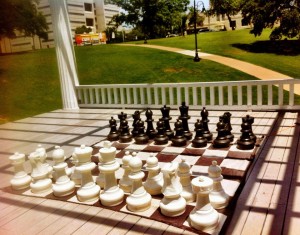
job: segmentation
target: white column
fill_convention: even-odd
[[[52,21],[56,51],[58,65],[60,77],[61,89],[64,109],[79,109],[75,90],[75,86],[79,84],[76,65],[75,55],[73,46],[69,20],[67,9],[66,0],[49,0],[51,12]]]

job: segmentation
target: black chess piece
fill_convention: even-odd
[[[164,125],[165,133],[169,139],[170,141],[174,136],[174,131],[171,129],[170,124],[170,120],[172,119],[169,114],[170,114],[170,107],[168,107],[165,105],[159,110],[161,110],[162,116],[162,120],[164,121]]]
[[[250,135],[251,131],[251,126],[249,122],[242,122],[241,127],[242,128],[241,130],[242,134],[239,140],[237,140],[237,148],[241,150],[249,150],[254,148],[255,143],[253,139],[252,139]]]
[[[195,129],[194,129],[196,134],[195,135],[195,136],[192,142],[192,147],[196,148],[200,148],[208,146],[207,145],[207,140],[204,136],[203,138],[203,125],[202,123],[198,118],[197,121],[195,124]]]
[[[242,122],[248,122],[250,126],[250,135],[251,139],[255,142],[253,143],[256,143],[256,139],[257,139],[256,135],[254,134],[252,129],[252,125],[254,122],[254,117],[250,116],[251,115],[246,115],[246,116],[242,118]]]
[[[133,121],[132,126],[133,128],[131,133],[133,137],[137,136],[138,132],[137,123],[139,121],[140,117],[140,111],[135,111],[133,115],[132,113]]]
[[[204,106],[200,113],[202,119],[201,119],[203,126],[203,137],[204,137],[208,140],[206,141],[211,141],[213,137],[212,133],[209,130],[208,123],[209,121],[208,116],[209,114],[205,107]]]
[[[144,122],[140,119],[139,119],[136,124],[137,125],[138,133],[134,139],[135,139],[135,143],[138,144],[147,144],[149,140],[149,137],[145,134],[144,129],[145,129],[144,124]]]
[[[230,140],[226,138],[225,122],[224,124],[223,120],[223,116],[220,116],[219,122],[217,124],[217,130],[218,134],[216,138],[216,139],[213,140],[213,147],[216,148],[225,148],[229,147],[230,143]]]
[[[172,145],[177,147],[181,147],[186,145],[187,141],[186,137],[184,135],[184,131],[182,126],[182,122],[178,119],[177,120],[175,123],[175,135],[172,139]]]
[[[160,119],[157,123],[157,134],[155,138],[154,137],[154,141],[155,145],[163,145],[167,144],[169,139],[168,138],[165,133],[164,128],[164,123],[162,119]]]
[[[127,118],[127,114],[123,112],[122,111],[119,115],[118,113],[118,118],[120,122],[120,123],[119,127],[118,132],[121,132],[121,124],[122,120],[126,120]]]
[[[190,116],[188,114],[189,107],[187,106],[186,106],[185,102],[182,102],[182,104],[179,108],[180,112],[179,121],[180,119],[182,123],[183,133],[183,134],[187,140],[191,140],[192,138],[192,134],[189,130],[188,121],[189,118],[190,120]]]
[[[147,125],[146,133],[149,138],[150,139],[154,139],[157,134],[157,132],[154,128],[153,125],[153,121],[154,121],[152,117],[153,115],[153,111],[152,113],[151,109],[147,108],[146,112],[145,113],[146,117],[146,121]]]
[[[112,116],[111,119],[109,121],[110,128],[111,128],[109,133],[107,137],[107,140],[112,141],[117,141],[119,138],[119,133],[117,129],[117,125],[116,121]]]
[[[225,134],[226,138],[230,140],[230,142],[233,142],[234,138],[234,136],[231,132],[232,128],[231,123],[231,113],[229,112],[225,112],[223,115],[223,121],[225,124]]]
[[[122,119],[124,120],[121,120],[120,126],[121,132],[120,131],[119,139],[120,143],[127,143],[132,141],[132,135],[130,133],[128,123],[126,119]]]

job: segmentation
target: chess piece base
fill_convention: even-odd
[[[160,195],[161,193],[162,188],[163,184],[163,178],[162,173],[159,173],[158,175],[151,179],[147,179],[143,185],[146,191],[151,195]]]
[[[196,136],[192,142],[192,147],[197,148],[202,148],[207,146],[207,139],[203,137],[199,137],[197,138]]]
[[[111,133],[107,136],[107,140],[111,141],[115,141],[119,140],[119,133]]]
[[[42,193],[48,191],[50,191],[52,187],[52,183],[51,179],[47,178],[45,179],[40,179],[34,182],[32,182],[31,181],[30,186],[32,193]]]
[[[213,137],[212,133],[208,132],[203,132],[203,137],[207,139],[207,141],[211,141]]]
[[[126,201],[128,210],[135,212],[139,212],[144,211],[150,208],[151,204],[151,199],[152,201],[151,195],[145,191],[144,192],[143,194],[135,195],[132,194],[126,198]]]
[[[198,211],[194,209],[190,214],[189,217],[191,226],[197,230],[209,233],[213,232],[216,227],[218,226],[219,216],[218,212],[213,208],[212,207],[208,210],[203,211],[205,210]]]
[[[163,215],[171,217],[174,217],[182,215],[185,211],[186,207],[186,200],[182,197],[180,195],[176,198],[170,198],[164,197],[161,201],[159,207],[160,205],[161,212]]]
[[[24,176],[20,177],[15,177],[10,180],[11,186],[13,190],[21,190],[25,189],[29,187],[32,180],[30,176],[26,174]]]
[[[213,208],[217,209],[221,209],[224,208],[228,205],[229,201],[229,196],[223,191],[215,192],[211,191],[209,195],[210,202]]]
[[[91,185],[84,187],[79,188],[77,191],[77,199],[82,202],[86,202],[95,201],[99,199],[100,188],[99,186],[95,184],[91,184]]]
[[[143,136],[137,136],[133,139],[135,139],[135,143],[138,144],[142,145],[143,144],[147,144],[149,141],[149,137],[145,135],[141,135]]]
[[[119,136],[119,142],[122,143],[127,143],[132,141],[132,136],[131,135],[128,135],[124,136]]]
[[[53,184],[52,187],[53,192],[54,196],[58,197],[62,197],[67,196],[71,194],[75,191],[75,183],[73,181],[69,181],[69,182],[58,184]]]
[[[224,137],[225,138],[222,138],[218,139],[218,138],[213,141],[213,147],[216,148],[226,148],[230,146],[230,140],[228,140],[228,139]]]
[[[241,150],[249,150],[254,148],[255,143],[254,141],[250,139],[250,140],[245,141],[239,140],[237,140],[237,148]]]
[[[187,142],[185,137],[179,138],[174,137],[172,140],[172,145],[176,147],[180,147],[185,146]]]
[[[117,186],[111,189],[106,191],[102,191],[100,194],[100,200],[102,205],[107,206],[115,206],[121,204],[123,201],[124,195],[124,191]]]
[[[164,145],[168,143],[168,137],[166,136],[161,136],[163,137],[158,136],[154,138],[155,145]]]

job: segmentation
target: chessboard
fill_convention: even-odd
[[[264,139],[263,135],[257,135],[256,143],[254,148],[249,150],[241,150],[237,148],[237,140],[241,134],[235,134],[234,140],[230,143],[229,147],[223,148],[214,148],[211,140],[206,147],[198,148],[192,147],[192,140],[188,140],[184,146],[178,147],[173,146],[172,141],[168,141],[168,143],[163,145],[156,145],[154,141],[150,140],[147,144],[137,144],[134,139],[127,143],[123,143],[118,140],[111,142],[111,146],[116,147],[116,159],[119,163],[121,167],[116,172],[116,176],[117,180],[121,179],[124,173],[122,166],[122,159],[126,152],[136,153],[136,156],[142,160],[143,165],[142,169],[145,173],[144,182],[147,177],[146,162],[150,155],[154,155],[158,160],[158,164],[161,169],[167,164],[174,162],[180,163],[184,158],[191,168],[191,179],[202,175],[207,176],[209,167],[215,160],[221,168],[223,177],[222,184],[225,191],[230,197],[229,205],[225,208],[218,211],[220,220],[219,225],[213,233],[218,235],[230,220],[231,212],[239,193],[243,186],[248,172],[257,154]],[[175,217],[168,217],[163,215],[160,210],[159,204],[164,195],[152,196],[151,206],[148,210],[141,212],[133,212],[127,209],[126,202],[126,198],[129,194],[125,192],[125,197],[122,203],[116,206],[107,207],[101,204],[100,200],[89,202],[81,202],[76,198],[76,190],[80,187],[77,185],[74,193],[68,196],[59,198],[54,196],[52,192],[47,192],[39,194],[32,193],[30,189],[15,193],[20,193],[24,195],[36,197],[44,197],[50,199],[61,200],[75,203],[101,207],[130,214],[137,215],[146,218],[159,221],[177,227],[197,233],[199,232],[190,226],[188,219],[190,213],[195,206],[195,202],[188,203],[185,211],[182,215]],[[107,139],[104,139],[92,145],[93,150],[91,158],[91,161],[98,164],[100,155],[99,151]],[[94,181],[96,182],[100,172],[96,166],[92,172]],[[67,161],[70,168],[75,168],[71,156]],[[105,132],[108,134],[108,127]],[[216,134],[214,132],[214,139]]]

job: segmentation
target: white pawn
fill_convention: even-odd
[[[72,181],[70,179],[66,172],[67,164],[64,160],[65,160],[65,154],[63,149],[59,146],[55,146],[52,157],[55,163],[53,167],[53,169],[55,173],[55,184],[52,185],[53,194],[58,197],[63,197],[69,195],[73,193],[75,189],[75,183]]]
[[[124,169],[124,173],[122,177],[119,181],[119,185],[122,190],[126,193],[130,193],[132,185],[132,181],[128,178],[130,171],[129,162],[132,157],[132,155],[130,155],[129,151],[126,151],[124,157],[122,159],[122,168]]]
[[[152,199],[151,195],[146,191],[143,185],[142,180],[145,175],[145,173],[141,170],[142,168],[142,160],[137,157],[136,156],[136,152],[132,153],[132,157],[129,162],[129,166],[131,170],[129,177],[132,181],[132,185],[131,194],[126,198],[127,208],[131,211],[136,212],[140,211],[144,211],[150,208]]]
[[[148,171],[148,175],[146,181],[144,182],[144,186],[147,192],[151,194],[152,195],[157,195],[161,194],[161,192],[163,185],[163,175],[160,171],[160,168],[158,164],[158,161],[157,156],[156,158],[152,152],[148,158],[147,157],[146,164],[146,170]]]
[[[41,144],[38,144],[38,145],[35,151],[39,153],[41,160],[42,163],[45,168],[47,168],[48,172],[49,172],[49,176],[50,178],[52,177],[52,173],[53,169],[50,165],[46,160],[47,158],[47,154],[45,148],[43,148]]]
[[[99,185],[102,190],[104,187],[105,181],[103,172],[101,172],[98,166],[99,171],[99,175],[97,176],[96,181],[97,185]],[[98,165],[100,165],[102,161],[103,161],[101,156],[98,157],[99,162]]]
[[[203,176],[199,176],[199,177],[193,179],[192,182],[193,191],[197,194],[196,205],[194,209],[191,212],[189,216],[191,226],[196,229],[207,233],[212,233],[217,226],[218,226],[219,216],[218,212],[214,209],[210,203],[209,198],[209,194],[212,189],[213,184],[213,180],[207,177]]]
[[[227,194],[226,193],[223,188],[221,182],[223,180],[223,176],[221,175],[222,171],[221,167],[217,165],[217,161],[212,161],[212,165],[209,167],[208,172],[209,176],[213,181],[213,188],[209,195],[211,205],[216,209],[220,209],[224,208],[228,205],[229,201],[229,195]]]
[[[117,181],[115,174],[116,171],[120,168],[120,164],[117,162],[115,158],[116,154],[116,148],[111,146],[111,142],[107,141],[104,141],[104,147],[99,150],[100,155],[102,160],[99,164],[99,168],[100,172],[102,172],[104,176],[104,189],[101,193],[100,196],[101,204],[105,206],[114,206],[118,205],[122,203],[124,198],[124,191],[118,186]]]
[[[31,191],[34,193],[41,193],[45,192],[49,190],[50,191],[52,187],[52,181],[49,177],[49,173],[48,168],[44,165],[43,164],[41,160],[41,153],[39,152],[33,152],[28,156],[29,160],[32,167],[31,178],[32,176],[32,181],[30,184]]]
[[[97,201],[99,198],[100,188],[94,181],[92,175],[92,170],[96,167],[96,163],[91,162],[92,147],[87,147],[84,145],[79,146],[81,147],[76,147],[74,152],[73,155],[77,160],[77,164],[76,169],[81,175],[81,185],[79,189],[77,191],[77,197],[79,201],[84,202]]]
[[[166,216],[173,217],[178,216],[184,213],[186,208],[186,200],[181,196],[182,188],[182,187],[176,174],[176,172],[178,165],[173,162],[172,163],[165,166],[162,170],[164,178],[164,184],[162,190],[162,192],[164,196],[159,205],[161,210],[162,214]]]
[[[31,178],[24,170],[25,154],[23,154],[16,152],[15,154],[9,157],[14,167],[14,176],[10,181],[11,185],[14,190],[20,190],[25,189],[29,187],[32,179]]]
[[[180,182],[182,186],[182,190],[181,195],[187,202],[187,203],[194,202],[196,197],[192,190],[191,179],[191,172],[190,165],[186,162],[185,158],[181,158],[182,162],[180,163],[179,164],[177,173],[180,179]]]

